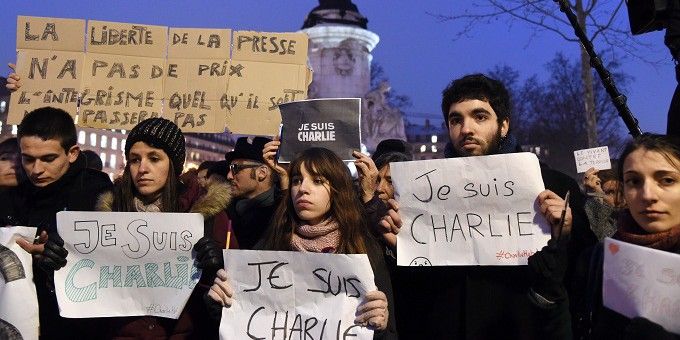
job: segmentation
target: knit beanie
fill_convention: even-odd
[[[185,159],[185,138],[178,126],[171,121],[164,118],[149,118],[137,124],[129,133],[125,145],[125,156],[129,161],[129,155],[131,147],[137,142],[141,141],[153,147],[162,149],[169,157],[173,162],[175,173],[178,175],[182,173]]]

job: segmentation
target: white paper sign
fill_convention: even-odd
[[[151,315],[177,319],[200,277],[200,271],[194,265],[193,245],[203,236],[203,218],[200,214],[178,213],[94,212],[58,212],[57,217],[58,231],[65,242],[64,246],[68,251],[67,266],[55,272],[55,285],[61,316],[74,318]]]
[[[611,164],[610,157],[607,146],[578,150],[574,151],[574,156],[578,173],[583,173],[592,167],[598,170],[602,170],[611,169]]]
[[[662,326],[667,330],[676,334],[680,334],[680,320],[678,316],[680,311],[680,255],[668,252],[635,245],[606,237],[604,244],[603,293],[603,303],[607,307],[630,318],[641,316],[650,320]]]
[[[528,257],[545,246],[550,238],[550,226],[540,212],[537,197],[544,188],[538,160],[531,152],[499,155],[391,163],[390,167],[403,225],[397,237],[397,260],[399,266],[489,265],[525,265]]]
[[[32,241],[36,233],[36,227],[0,227],[0,339],[39,339],[39,325],[38,304],[35,286],[33,282],[32,260],[31,256],[14,242],[20,237]],[[15,337],[18,332],[20,337]]]
[[[356,309],[367,291],[375,290],[374,276],[366,254],[356,254],[350,255],[273,251],[229,250],[224,252],[225,265],[231,285],[234,289],[234,304],[229,308],[223,309],[220,330],[220,339],[346,339],[373,339],[373,331],[355,324]]]

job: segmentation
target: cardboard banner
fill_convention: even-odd
[[[361,151],[361,129],[360,125],[361,105],[361,98],[348,98],[346,99],[315,99],[281,104],[279,108],[281,112],[283,127],[281,133],[281,146],[278,157],[278,162],[285,163],[292,161],[297,153],[301,152],[311,147],[323,147],[335,152],[342,159],[348,161],[354,160],[352,153],[355,150]]]
[[[283,33],[244,31],[235,32],[233,45],[230,29],[172,28],[160,26],[89,20],[85,29],[85,20],[19,17],[17,25],[17,46],[19,50],[17,72],[22,80],[22,89],[11,96],[8,124],[19,124],[25,113],[47,105],[63,108],[76,118],[78,95],[82,98],[77,124],[84,127],[128,130],[144,119],[162,116],[173,121],[185,132],[222,133],[227,127],[232,133],[259,135],[276,135],[281,122],[278,104],[306,99],[308,87],[312,80],[312,70],[307,66],[308,38],[305,33]],[[41,81],[34,83],[38,74]]]
[[[54,280],[61,316],[73,318],[150,315],[177,319],[200,277],[200,271],[194,265],[193,245],[203,236],[203,219],[200,214],[178,213],[94,212],[70,212],[64,211],[57,214],[58,232],[65,242],[64,247],[68,250],[67,265],[55,273]]]
[[[537,196],[544,188],[538,160],[534,153],[514,153],[499,155],[391,163],[390,167],[396,198],[401,206],[399,212],[404,224],[397,236],[398,256],[397,261],[399,266],[493,265],[526,265],[528,257],[545,246],[550,238],[550,226],[541,213],[538,205]]]
[[[87,31],[87,53],[94,53],[133,56],[159,58],[164,58],[166,54],[168,35],[168,27],[164,26],[160,26],[102,21],[92,20],[88,20]]]
[[[165,59],[90,53],[86,53],[85,58],[86,71],[83,76],[83,89],[78,125],[86,127],[129,130],[144,119],[162,116],[163,102],[163,86],[165,63]]]
[[[16,72],[22,79],[22,88],[11,95],[7,124],[19,124],[27,113],[41,107],[48,106],[56,107],[64,110],[75,117],[77,112],[78,94],[81,88],[83,64],[84,36],[85,20],[18,16],[17,21],[17,53]]]
[[[603,302],[605,306],[629,318],[644,317],[662,326],[667,330],[676,334],[680,334],[680,320],[677,315],[680,310],[680,255],[673,253],[635,245],[612,239],[607,237],[604,242],[603,297]]]
[[[373,339],[373,331],[355,324],[356,309],[367,291],[376,290],[373,273],[368,258],[365,254],[348,255],[275,251],[229,250],[224,252],[225,265],[231,285],[234,289],[234,304],[229,308],[223,309],[220,330],[220,339],[301,339],[309,337],[311,339]]]
[[[230,61],[229,57],[231,40],[231,29],[205,29],[171,28],[167,62],[164,95],[166,105],[163,111],[185,132],[212,132],[219,133],[224,132],[226,122],[227,108],[221,104],[221,99],[227,96],[228,72],[230,68]]]
[[[22,238],[32,241],[36,233],[36,228],[16,226],[17,227],[0,227],[0,339],[39,339],[39,324],[38,303],[36,291],[33,281],[32,256],[15,243],[17,239]]]
[[[306,99],[308,87],[312,80],[311,70],[307,65],[308,37],[303,33],[279,33],[269,32],[235,31],[233,39],[232,61],[230,66],[228,95],[222,103],[229,111],[227,118],[227,128],[233,133],[259,135],[276,135],[282,122],[278,108],[279,104]]]
[[[611,169],[611,162],[609,153],[608,146],[586,149],[578,150],[574,151],[574,156],[576,164],[577,173],[585,173],[588,169],[593,168],[598,170],[602,170]]]

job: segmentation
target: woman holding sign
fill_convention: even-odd
[[[287,174],[288,184],[277,210],[262,249],[347,254],[367,254],[373,270],[378,291],[368,292],[357,309],[355,322],[376,330],[374,337],[382,339],[396,338],[390,278],[378,243],[369,233],[362,203],[355,192],[350,172],[341,159],[330,150],[322,148],[310,148],[301,153],[290,165]],[[220,270],[208,295],[213,300],[227,307],[232,305],[233,290],[227,279],[225,270]],[[276,171],[281,173],[282,168],[272,162],[268,162]]]
[[[645,134],[628,144],[620,158],[619,169],[619,178],[623,185],[623,192],[628,208],[622,212],[618,222],[618,229],[612,238],[637,245],[680,254],[680,139],[669,136]],[[671,334],[659,325],[645,318],[639,317],[630,319],[602,305],[602,246],[594,253],[591,262],[591,274],[588,280],[588,290],[593,292],[590,303],[594,303],[592,338],[599,339],[676,339],[680,336]],[[669,311],[678,309],[669,305]]]
[[[227,226],[213,225],[214,217],[225,209],[230,199],[230,190],[226,184],[216,183],[207,188],[207,194],[199,197],[197,181],[185,184],[179,181],[185,158],[185,142],[183,134],[173,122],[163,118],[151,118],[141,122],[130,131],[125,146],[125,154],[127,162],[122,178],[115,186],[113,192],[101,196],[98,203],[98,210],[103,211],[138,212],[192,212],[201,213],[206,220],[204,235],[194,246],[198,259],[197,267],[203,268],[202,281],[209,283],[213,278],[216,270],[223,267],[221,249],[211,237],[213,230]],[[159,338],[182,337],[216,337],[217,329],[211,325],[200,297],[205,294],[208,285],[202,286],[200,282],[196,287],[187,304],[177,320],[150,316],[134,317],[117,317],[101,319],[97,329],[100,338]]]

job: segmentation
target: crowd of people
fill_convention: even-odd
[[[553,238],[523,266],[485,266],[405,267],[396,265],[397,236],[403,224],[390,173],[390,163],[413,160],[409,143],[393,139],[381,142],[371,157],[355,151],[356,179],[344,162],[329,149],[314,147],[301,152],[290,164],[278,164],[276,157],[281,141],[264,137],[241,137],[222,162],[206,162],[197,169],[184,173],[185,142],[182,130],[165,118],[147,118],[129,131],[125,148],[126,165],[121,176],[112,183],[107,175],[90,167],[78,145],[73,117],[63,110],[46,106],[26,114],[18,128],[17,137],[0,142],[0,227],[17,225],[37,227],[36,241],[19,240],[20,247],[32,254],[40,315],[41,339],[82,338],[125,339],[204,339],[217,338],[222,311],[239,299],[223,265],[222,249],[278,250],[346,254],[367,254],[378,289],[366,293],[356,312],[355,323],[374,330],[374,339],[617,339],[676,339],[680,336],[643,317],[630,319],[602,305],[602,240],[606,237],[678,254],[680,250],[680,140],[674,136],[645,134],[630,142],[618,159],[617,168],[609,172],[592,169],[586,173],[581,187],[573,178],[542,164],[541,173],[546,190],[537,195],[538,208],[551,226]],[[56,213],[63,210],[78,211],[156,212],[198,212],[204,217],[204,236],[194,246],[197,265],[204,273],[178,319],[147,316],[74,319],[60,317],[54,289],[54,273],[67,264],[67,251],[56,227]],[[451,138],[443,154],[448,158],[506,154],[520,151],[511,127],[512,113],[508,91],[501,82],[479,73],[453,80],[443,91],[441,109]],[[7,88],[14,91],[20,85],[17,75],[11,74]]]

